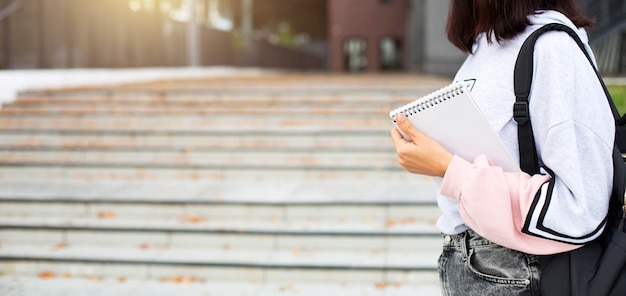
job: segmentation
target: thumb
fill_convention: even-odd
[[[398,128],[408,136],[414,142],[422,136],[422,133],[417,130],[406,117],[403,113],[398,113],[395,118]]]

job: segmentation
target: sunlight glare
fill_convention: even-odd
[[[170,12],[172,8],[171,5],[172,4],[168,1],[161,1],[160,4],[160,10],[163,12]]]
[[[145,0],[143,1],[143,5],[146,9],[146,10],[150,11],[154,10],[155,6],[154,0]]]
[[[142,3],[138,0],[132,0],[130,1],[129,2],[129,7],[131,11],[135,12],[139,11],[142,7]]]

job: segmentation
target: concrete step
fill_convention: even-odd
[[[152,219],[140,217],[132,219],[115,218],[117,211],[108,212],[99,212],[100,218],[68,218],[48,217],[44,218],[32,217],[0,217],[0,223],[2,235],[16,234],[22,231],[44,229],[65,231],[65,233],[87,231],[103,231],[115,233],[132,232],[176,232],[190,234],[201,234],[212,236],[221,234],[244,235],[258,235],[289,236],[300,241],[302,245],[310,245],[306,242],[310,240],[321,243],[330,243],[327,245],[311,244],[321,247],[340,247],[331,241],[340,236],[359,237],[366,241],[370,242],[369,246],[380,245],[374,242],[386,241],[388,237],[439,237],[439,232],[434,224],[435,219],[417,219],[412,216],[387,219],[383,221],[370,221],[367,216],[360,219],[341,218],[334,221],[327,218],[319,222],[313,219],[291,220],[286,221],[266,219],[254,219],[243,220],[225,219],[221,217],[184,215],[176,219]],[[358,248],[358,244],[347,244],[351,248]],[[325,236],[329,239],[320,239]]]
[[[385,93],[362,93],[346,92],[342,94],[319,94],[314,91],[306,94],[294,94],[277,91],[268,93],[260,92],[216,93],[209,89],[191,95],[171,93],[167,96],[133,95],[121,96],[87,96],[77,93],[54,94],[42,96],[21,96],[15,101],[6,104],[2,107],[9,110],[47,108],[61,111],[65,108],[86,108],[94,110],[104,110],[108,108],[131,109],[139,110],[153,108],[158,109],[185,110],[191,108],[205,108],[209,109],[234,108],[241,110],[246,110],[259,108],[263,110],[284,109],[304,110],[309,108],[316,109],[349,109],[358,110],[377,109],[405,103],[416,96],[408,93],[400,95]]]
[[[162,179],[156,179],[157,175],[143,176],[126,176],[115,174],[109,176],[99,175],[73,175],[69,172],[57,176],[50,174],[49,170],[42,172],[31,170],[10,173],[6,168],[1,171],[9,174],[0,180],[0,199],[4,202],[24,202],[73,203],[80,202],[97,204],[118,203],[136,204],[159,203],[166,205],[243,205],[257,206],[268,205],[287,206],[292,205],[334,205],[338,206],[365,205],[416,205],[420,206],[434,203],[436,188],[432,179],[406,174],[399,174],[395,178],[383,175],[378,176],[387,177],[386,182],[376,181],[376,174],[359,179],[355,174],[340,180],[341,174],[329,174],[329,176],[302,175],[300,179],[292,173],[255,178],[249,172],[234,179],[216,178],[205,178],[201,175],[191,177],[187,180],[177,180],[164,175]],[[23,177],[22,173],[31,178]]]
[[[149,167],[185,167],[229,169],[230,168],[264,168],[317,169],[321,168],[336,169],[347,169],[397,170],[398,166],[395,151],[382,152],[338,151],[309,151],[305,152],[277,149],[273,151],[256,151],[252,150],[244,151],[221,150],[217,151],[179,151],[174,152],[154,151],[147,153],[143,151],[128,151],[58,150],[23,151],[0,151],[0,164],[7,164],[15,163],[24,164],[44,164],[61,166],[66,165],[76,166]]]
[[[230,87],[234,88],[251,87],[275,88],[312,89],[355,88],[387,88],[396,89],[406,87],[424,87],[439,83],[449,82],[449,77],[432,76],[420,74],[408,73],[360,74],[310,73],[286,72],[281,71],[268,73],[264,69],[262,73],[247,74],[232,76],[194,78],[190,79],[177,79],[128,84],[119,87],[123,89],[186,89],[200,87]]]
[[[237,114],[244,115],[284,116],[289,115],[312,116],[337,116],[348,117],[385,116],[396,106],[401,106],[401,102],[390,104],[385,104],[381,107],[349,106],[340,106],[324,107],[310,106],[306,109],[301,106],[295,108],[260,105],[251,106],[187,106],[183,107],[169,106],[148,106],[144,107],[128,106],[103,106],[102,104],[94,106],[78,106],[74,104],[65,106],[50,106],[46,105],[38,106],[4,106],[0,111],[0,116],[43,116],[47,117],[76,116],[106,116],[110,117],[125,116],[163,116],[167,115],[174,116],[211,116]]]
[[[145,101],[154,102],[173,100],[210,100],[226,98],[236,100],[252,101],[257,100],[268,101],[267,97],[275,99],[279,102],[300,100],[305,101],[315,98],[323,102],[341,101],[358,102],[363,99],[386,100],[393,100],[399,98],[415,98],[425,95],[450,83],[449,80],[445,83],[438,82],[431,85],[379,86],[374,85],[334,86],[312,84],[303,87],[287,85],[287,83],[271,86],[260,86],[240,84],[228,86],[224,85],[215,86],[207,85],[160,87],[147,87],[143,85],[138,85],[131,87],[104,87],[59,90],[55,91],[36,91],[22,92],[20,97],[32,102],[36,101],[42,97],[68,99],[81,98],[86,100],[106,98],[114,98],[114,100],[121,100],[132,98]]]
[[[1,207],[6,208],[0,215],[0,225],[5,229],[36,229],[40,228],[70,230],[100,229],[110,231],[176,231],[190,233],[237,233],[329,236],[344,235],[383,236],[393,235],[404,236],[439,235],[435,223],[439,213],[435,206],[412,206],[412,210],[392,208],[388,206],[371,206],[365,209],[354,206],[345,213],[331,213],[348,208],[325,205],[317,206],[285,206],[281,208],[274,206],[242,206],[232,205],[196,206],[184,213],[150,212],[159,210],[166,211],[166,206],[105,204],[91,206],[88,213],[79,212],[81,204],[67,204],[31,203],[19,211],[8,212],[25,203],[3,202]],[[39,210],[41,205],[49,206],[51,210]],[[329,211],[330,215],[319,215],[324,211]]]
[[[289,105],[261,102],[246,104],[246,102],[211,103],[179,104],[136,104],[132,105],[126,104],[98,103],[98,100],[61,104],[57,103],[25,104],[13,104],[4,106],[0,111],[0,115],[8,117],[25,116],[43,116],[47,117],[72,116],[90,116],[94,117],[103,116],[117,117],[122,116],[219,116],[237,114],[237,115],[284,116],[288,115],[311,116],[340,116],[348,118],[386,115],[394,108],[412,101],[408,98],[392,102],[368,102],[346,103],[342,105],[334,105],[326,106],[322,103],[310,102],[309,106],[296,102]]]
[[[292,133],[276,131],[262,134],[239,132],[215,133],[159,133],[139,132],[117,133],[95,132],[70,133],[59,131],[55,132],[27,131],[16,130],[12,131],[0,131],[0,150],[51,150],[59,148],[77,150],[104,151],[109,150],[154,152],[153,151],[212,151],[218,149],[258,151],[278,149],[301,151],[330,151],[334,150],[357,151],[393,151],[393,146],[388,132],[382,133],[365,132],[339,133]]]
[[[319,171],[259,170],[231,170],[227,172],[218,170],[166,169],[106,169],[49,167],[0,167],[0,184],[7,184],[0,188],[1,198],[32,200],[42,199],[73,200],[129,201],[196,202],[245,202],[254,203],[265,202],[269,203],[282,202],[298,203],[323,202],[365,203],[432,202],[436,193],[435,182],[430,178],[412,175],[402,171]]]
[[[44,269],[40,269],[39,276],[0,276],[0,291],[2,295],[13,296],[30,296],[34,295],[67,296],[99,295],[104,296],[162,296],[181,295],[198,296],[212,295],[257,296],[293,295],[314,296],[320,295],[337,296],[404,296],[413,295],[436,296],[441,294],[436,274],[430,273],[410,274],[411,280],[402,282],[396,280],[406,278],[407,276],[390,273],[380,276],[371,272],[367,274],[355,274],[351,277],[338,277],[344,280],[331,282],[317,280],[314,274],[308,273],[309,280],[298,281],[287,277],[283,279],[272,277],[270,281],[237,281],[221,280],[218,273],[209,269],[202,270],[202,274],[212,275],[202,277],[165,274],[160,279],[140,280],[114,274],[103,276],[83,276],[75,275],[72,271],[87,269],[91,266],[80,265],[63,268],[59,268],[60,274]],[[332,275],[333,271],[324,273]],[[271,275],[276,273],[267,273]]]
[[[0,117],[0,130],[8,129],[12,130],[19,129],[25,130],[32,129],[40,129],[45,131],[58,130],[82,130],[87,131],[110,130],[173,131],[188,132],[209,131],[230,132],[235,131],[264,132],[282,130],[305,132],[322,131],[340,131],[345,132],[367,130],[380,133],[389,132],[393,125],[391,121],[387,115],[375,117],[369,116],[364,116],[360,118],[340,118],[328,116],[303,116],[295,114],[281,116],[270,115],[264,116],[229,115],[209,116],[165,116],[131,117],[80,116],[72,117],[55,117],[21,116],[12,117],[4,116]]]
[[[431,178],[409,174],[405,172],[380,172],[359,174],[358,172],[322,172],[306,174],[297,174],[293,172],[276,172],[272,175],[255,174],[249,171],[232,175],[214,176],[195,171],[187,172],[191,176],[178,175],[174,179],[166,169],[161,176],[155,173],[141,172],[147,175],[131,175],[133,171],[110,172],[94,173],[92,169],[68,170],[49,168],[40,170],[19,168],[11,169],[5,167],[0,169],[3,175],[0,179],[0,200],[7,202],[25,202],[72,203],[83,202],[89,204],[124,203],[140,205],[147,204],[209,206],[221,205],[280,206],[298,205],[303,206],[313,205],[342,206],[356,206],[387,205],[391,206],[432,205],[435,201],[435,181]]]
[[[154,247],[145,243],[132,247],[117,246],[108,241],[98,240],[102,246],[92,245],[67,245],[57,244],[53,245],[11,244],[4,244],[0,252],[0,261],[41,261],[125,264],[172,266],[204,266],[273,269],[340,270],[383,271],[389,270],[398,271],[435,271],[440,251],[430,252],[413,250],[401,252],[397,250],[387,251],[383,250],[345,251],[315,251],[296,249],[288,250],[250,249],[212,248],[204,246],[195,248],[166,248]]]
[[[430,187],[432,181],[423,182],[424,178],[412,175],[400,169],[376,170],[372,167],[331,168],[325,167],[302,168],[278,167],[232,167],[227,169],[222,167],[166,166],[137,166],[133,167],[105,165],[95,166],[74,165],[70,164],[56,165],[41,163],[5,163],[0,166],[0,181],[12,181],[47,180],[51,182],[66,181],[100,182],[121,181],[134,182],[151,181],[155,182],[176,181],[186,182],[190,181],[201,182],[209,182],[220,180],[231,182],[238,182],[236,187],[231,189],[236,191],[247,186],[247,181],[264,181],[271,182],[284,181],[291,184],[309,180],[335,180],[346,179],[368,187],[379,185],[385,181],[397,184],[399,180],[410,182],[407,186],[416,187],[420,185],[427,185],[426,192],[432,192]],[[311,194],[302,193],[308,196],[319,196],[319,190],[312,188]],[[337,197],[338,193],[333,191],[334,192],[327,193]],[[367,186],[368,182],[374,182],[372,186]],[[346,188],[356,189],[358,185]],[[425,190],[418,190],[417,193],[421,194]],[[372,194],[364,193],[366,197]]]
[[[252,76],[244,74],[244,75],[182,79],[177,78],[168,80],[164,79],[128,84],[118,85],[114,87],[101,86],[100,88],[129,90],[140,89],[160,90],[208,88],[237,89],[245,88],[264,89],[343,89],[347,88],[364,89],[392,89],[415,88],[427,88],[437,84],[449,83],[450,77],[427,76],[422,74],[393,73],[375,74],[346,74],[281,72],[269,73],[258,73]],[[88,87],[75,87],[68,90],[77,91],[75,90],[92,89]]]
[[[216,228],[206,229],[210,224],[180,226],[168,221],[159,221],[161,225],[149,225],[150,221],[140,221],[140,225],[128,225],[132,220],[117,220],[113,223],[90,220],[76,219],[67,223],[50,219],[25,219],[21,221],[5,218],[1,219],[0,240],[3,246],[13,245],[77,247],[101,246],[136,249],[178,250],[183,249],[208,249],[232,251],[262,251],[327,252],[387,252],[395,254],[404,253],[441,253],[441,235],[435,232],[432,226],[427,229],[401,229],[374,229],[364,223],[338,226],[328,225],[317,225],[316,229],[298,228],[297,222],[289,229],[260,229],[264,226],[242,229]],[[225,224],[213,223],[214,226],[229,226]],[[76,226],[72,222],[85,224]],[[246,223],[238,223],[239,228]]]
[[[91,199],[66,197],[62,199],[46,198],[32,199],[23,196],[3,196],[0,200],[0,219],[50,219],[68,222],[77,219],[85,222],[104,223],[108,221],[145,220],[145,225],[153,225],[165,220],[172,227],[202,227],[214,225],[234,225],[231,227],[213,226],[217,229],[228,229],[234,227],[235,230],[269,228],[276,229],[313,229],[326,227],[333,224],[338,227],[355,223],[362,224],[361,228],[379,232],[401,226],[426,224],[431,226],[439,215],[435,202],[420,201],[416,198],[402,202],[385,201],[382,199],[376,202],[365,199],[356,199],[352,202],[314,200],[295,202],[291,200],[277,201],[270,199],[239,201],[189,199],[185,200],[175,198],[165,199],[134,199],[128,195],[125,199],[105,198]],[[134,221],[129,227],[144,225]],[[258,225],[247,225],[252,222]]]

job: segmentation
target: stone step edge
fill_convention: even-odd
[[[172,99],[180,97],[192,97],[197,96],[206,97],[207,95],[222,96],[227,96],[242,95],[256,97],[278,96],[301,97],[312,97],[321,95],[328,96],[335,95],[342,96],[351,95],[356,96],[360,95],[373,96],[377,95],[389,97],[396,96],[403,96],[414,97],[421,94],[423,95],[438,88],[439,87],[413,87],[415,86],[401,87],[396,86],[390,87],[367,87],[363,85],[351,87],[343,87],[321,88],[315,85],[310,87],[275,87],[271,86],[267,87],[244,87],[240,86],[234,87],[178,88],[174,87],[163,90],[158,90],[146,88],[132,89],[117,89],[113,88],[107,89],[95,89],[45,92],[39,91],[26,91],[19,94],[19,97],[75,98],[78,97],[122,97],[122,98],[135,96],[146,97],[153,97],[167,99]]]
[[[145,260],[105,259],[58,257],[54,258],[42,256],[13,256],[0,254],[0,262],[45,262],[87,264],[107,264],[126,265],[175,266],[198,267],[216,267],[239,268],[283,269],[294,270],[334,270],[357,271],[400,271],[404,272],[415,271],[423,271],[432,272],[437,271],[437,267],[435,263],[430,266],[423,265],[419,266],[401,266],[388,264],[374,265],[342,265],[320,264],[286,264],[227,262],[196,262],[168,260]]]
[[[125,163],[109,162],[105,163],[76,161],[77,162],[68,162],[52,161],[48,162],[42,161],[34,161],[30,162],[24,161],[0,161],[0,167],[39,168],[48,168],[52,167],[65,168],[113,169],[128,169],[179,170],[205,170],[228,171],[301,171],[305,172],[316,171],[365,171],[390,172],[394,171],[399,172],[404,170],[397,165],[356,165],[342,166],[320,165],[313,166],[293,165],[234,165],[224,164],[220,165],[206,164],[195,164],[191,163],[185,164],[169,164],[163,163],[159,164],[151,163]]]
[[[405,230],[365,231],[350,231],[338,229],[333,231],[309,230],[286,230],[276,229],[272,230],[256,229],[231,228],[215,227],[200,228],[196,226],[195,228],[175,227],[146,227],[100,226],[91,224],[88,226],[54,225],[47,223],[43,223],[39,225],[27,224],[11,224],[0,222],[0,230],[41,231],[81,231],[104,232],[147,233],[175,233],[198,234],[214,234],[263,235],[296,236],[319,236],[342,237],[402,237],[425,238],[436,238],[441,236],[440,232],[433,228],[430,232],[424,231]]]
[[[389,129],[355,129],[347,130],[325,129],[302,129],[298,130],[280,129],[271,130],[263,129],[254,129],[248,128],[244,129],[222,130],[191,130],[187,129],[175,130],[143,129],[73,129],[25,128],[0,128],[0,135],[5,134],[33,134],[56,135],[110,135],[133,136],[187,136],[218,137],[232,136],[232,137],[255,136],[339,136],[374,136],[389,135]]]
[[[417,271],[431,271],[437,269],[437,259],[441,251],[419,252],[377,251],[312,251],[302,250],[298,251],[290,250],[249,250],[199,249],[189,248],[183,249],[137,248],[102,246],[84,246],[46,245],[36,246],[21,244],[6,244],[0,251],[0,261],[32,261],[117,264],[155,265],[237,267],[246,268],[289,269],[355,270],[366,271],[370,270]]]
[[[204,96],[196,96],[164,98],[147,96],[135,97],[130,96],[106,97],[94,95],[86,96],[73,95],[67,96],[21,96],[16,100],[4,105],[9,109],[45,108],[50,107],[70,107],[81,108],[98,106],[98,108],[107,107],[134,108],[180,108],[203,107],[211,108],[220,107],[238,108],[259,107],[265,108],[270,107],[286,108],[319,107],[332,107],[336,106],[347,107],[353,106],[355,110],[394,104],[403,104],[415,96],[358,93],[358,95],[337,95],[331,94],[322,96],[306,95],[294,95],[277,93],[273,95],[269,94],[240,94],[236,93],[226,94],[220,94],[207,92]]]
[[[433,273],[431,281],[425,280],[414,283],[382,278],[378,280],[344,281],[339,282],[284,280],[275,281],[232,280],[220,281],[200,279],[193,277],[175,276],[147,279],[137,279],[118,276],[88,277],[90,276],[68,277],[48,271],[39,275],[0,275],[0,292],[7,291],[13,296],[39,295],[45,291],[46,295],[83,296],[92,293],[99,295],[134,296],[153,295],[178,295],[183,291],[190,294],[185,295],[248,295],[252,296],[271,295],[280,295],[289,296],[302,295],[303,291],[313,290],[316,294],[307,293],[303,295],[339,295],[345,296],[356,295],[404,295],[441,296],[439,283]]]
[[[151,145],[153,146],[139,145],[110,145],[106,146],[98,145],[75,145],[70,147],[62,145],[9,145],[0,143],[0,151],[5,152],[79,152],[83,153],[100,152],[107,152],[111,153],[120,152],[154,153],[165,152],[191,154],[199,152],[228,153],[236,152],[241,153],[340,153],[395,153],[394,149],[390,147],[331,147],[293,146],[291,147],[266,145],[262,147],[247,147],[243,144],[218,146],[214,147],[208,146],[181,145],[177,146]]]
[[[174,198],[169,200],[165,199],[143,198],[125,198],[121,199],[113,198],[85,198],[79,197],[75,198],[65,197],[54,197],[46,198],[34,197],[0,196],[0,204],[5,203],[62,203],[73,204],[77,203],[94,204],[121,204],[144,205],[228,205],[251,206],[318,206],[322,207],[341,206],[351,207],[370,206],[417,206],[432,207],[437,206],[436,200],[382,200],[378,201],[374,200],[336,200],[332,201],[326,200],[304,200],[298,201],[290,200],[286,201],[268,200],[242,200],[228,199],[218,200],[200,199],[196,198],[192,199],[186,199]]]
[[[124,119],[128,118],[139,119],[150,119],[154,117],[159,117],[164,119],[177,118],[210,116],[214,118],[239,116],[244,117],[266,118],[283,117],[287,118],[292,117],[303,117],[322,120],[327,119],[344,120],[351,120],[370,119],[378,117],[384,118],[392,109],[391,107],[386,110],[371,112],[362,111],[358,113],[339,112],[323,114],[310,112],[311,113],[299,112],[288,113],[272,112],[262,113],[242,112],[234,113],[204,112],[200,111],[184,113],[164,112],[108,112],[104,111],[100,112],[87,112],[81,113],[68,111],[48,112],[21,111],[17,112],[5,111],[0,111],[0,118],[5,119],[78,119],[82,120],[97,119]]]

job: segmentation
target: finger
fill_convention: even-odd
[[[400,141],[400,140],[406,142],[402,135],[398,129],[394,127],[395,128],[392,128],[390,132],[392,139],[394,143]]]
[[[409,143],[402,135],[397,128],[393,127],[390,132],[392,140],[393,143],[396,148],[396,150],[403,145],[405,145],[408,143]]]
[[[406,117],[403,113],[400,113],[395,117],[398,128],[404,132],[410,139],[414,141],[422,137],[422,133],[417,130]]]

